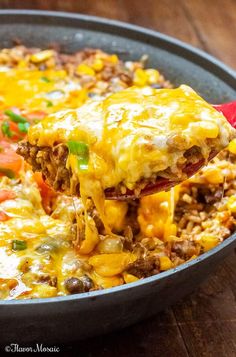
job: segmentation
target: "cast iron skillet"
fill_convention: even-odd
[[[53,343],[79,339],[124,327],[149,316],[165,308],[193,290],[236,245],[236,235],[233,235],[219,246],[195,259],[176,268],[160,274],[134,283],[100,291],[62,297],[30,300],[12,301],[0,301],[0,331],[1,343],[22,343],[31,341]],[[142,55],[147,53],[150,57],[149,67],[158,67],[174,84],[186,83],[193,87],[211,103],[222,103],[236,98],[236,73],[212,57],[179,41],[156,32],[122,23],[94,17],[55,12],[6,10],[0,12],[0,47],[12,47],[12,39],[19,38],[28,46],[46,47],[49,42],[57,42],[61,44],[63,51],[72,52],[84,47],[97,47],[109,52],[118,53],[123,59],[138,59]]]

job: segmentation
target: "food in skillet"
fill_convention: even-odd
[[[110,95],[101,101],[90,101],[78,109],[59,112],[51,115],[29,129],[27,142],[19,145],[18,152],[32,165],[33,171],[42,171],[43,176],[54,189],[73,195],[80,195],[86,198],[90,197],[96,202],[100,201],[104,191],[106,197],[130,197],[137,198],[144,193],[150,193],[147,188],[160,180],[167,179],[176,184],[188,178],[189,174],[189,169],[200,163],[200,167],[217,153],[227,146],[236,135],[236,131],[227,121],[224,116],[213,108],[195,93],[190,87],[183,85],[176,89],[156,89],[148,87],[140,88],[134,87]]]
[[[105,201],[104,209],[107,222],[112,234],[107,234],[100,216],[92,201],[88,199],[86,203],[86,214],[81,199],[57,193],[44,182],[40,173],[33,173],[31,168],[15,151],[18,141],[26,137],[29,126],[39,122],[45,117],[65,108],[77,108],[89,99],[99,100],[114,92],[120,91],[131,86],[172,87],[156,69],[144,69],[142,62],[123,62],[115,55],[110,55],[98,50],[84,50],[72,55],[66,55],[52,49],[44,51],[19,46],[0,51],[0,172],[0,299],[19,299],[58,296],[107,288],[135,281],[179,265],[218,245],[235,230],[236,206],[236,141],[232,141],[226,150],[222,152],[205,168],[196,175],[168,192],[164,192],[127,202]],[[91,234],[86,237],[86,219],[90,222]]]

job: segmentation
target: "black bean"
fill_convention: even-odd
[[[64,284],[66,289],[70,294],[81,293],[85,292],[84,283],[79,279],[75,277],[71,277],[71,278],[66,279]]]
[[[81,277],[81,281],[83,282],[84,286],[84,291],[86,292],[90,291],[90,289],[94,288],[94,284],[92,279],[87,275],[83,275],[85,276]]]

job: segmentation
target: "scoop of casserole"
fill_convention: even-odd
[[[19,145],[18,152],[32,165],[34,170],[42,172],[45,179],[54,189],[74,195],[78,195],[83,191],[86,197],[94,197],[99,190],[100,195],[114,191],[118,197],[132,191],[137,198],[145,186],[159,179],[167,179],[177,183],[186,179],[189,175],[188,168],[195,164],[205,164],[212,155],[226,147],[235,136],[236,131],[231,127],[222,114],[218,112],[185,84],[176,89],[155,89],[148,87],[141,88],[133,87],[111,95],[102,100],[88,102],[77,110],[66,110],[51,115],[29,129],[28,140]]]

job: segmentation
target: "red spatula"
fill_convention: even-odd
[[[144,189],[140,191],[139,197],[156,193],[161,191],[165,191],[178,184],[178,181],[170,181],[169,179],[158,177],[155,183],[151,183],[146,185]],[[218,105],[212,105],[215,109],[224,115],[227,120],[232,126],[232,127],[236,128],[236,101],[232,102]],[[105,190],[105,195],[107,199],[121,200],[132,199],[138,198],[136,194],[131,190],[127,190],[125,194],[118,194],[113,188]],[[194,164],[188,164],[184,170],[188,177],[192,176],[200,170],[206,163],[204,159],[203,159],[198,162]],[[216,151],[212,151],[209,157],[209,161],[219,153]]]

